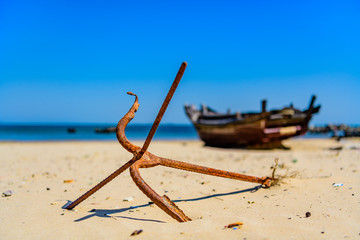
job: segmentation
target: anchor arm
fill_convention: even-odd
[[[174,160],[170,159],[164,158],[159,157],[160,165],[173,168],[194,172],[220,177],[233,179],[245,181],[262,184],[266,187],[270,187],[271,181],[274,178],[268,177],[260,177],[262,178],[242,174],[211,168],[206,167],[188,163]]]
[[[135,96],[135,100],[132,106],[128,112],[120,119],[116,128],[116,135],[119,142],[126,150],[134,154],[138,152],[141,148],[133,144],[129,141],[125,135],[125,129],[128,123],[135,117],[135,113],[138,109],[139,106],[138,99],[137,95],[132,93],[133,92],[127,92],[127,94]]]
[[[181,210],[165,195],[162,197],[155,192],[143,179],[140,175],[139,168],[146,167],[151,167],[147,165],[150,163],[144,162],[147,160],[141,159],[136,162],[130,167],[130,174],[133,180],[140,190],[149,198],[160,208],[173,218],[179,222],[183,222],[190,221],[192,220],[184,214],[182,210]],[[152,165],[155,166],[157,165]]]

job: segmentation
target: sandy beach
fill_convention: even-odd
[[[279,166],[275,174],[281,178],[280,184],[267,189],[259,188],[257,184],[209,176],[163,167],[158,167],[140,170],[144,180],[161,195],[167,194],[193,221],[183,223],[179,223],[153,204],[149,204],[149,200],[136,186],[126,171],[71,211],[62,209],[65,204],[76,199],[131,158],[131,154],[127,152],[116,142],[0,142],[0,189],[2,193],[10,190],[10,196],[3,195],[0,199],[0,239],[360,239],[360,139],[337,141],[329,139],[296,139],[283,142],[292,150],[261,150],[223,149],[206,147],[199,141],[152,141],[148,151],[159,156],[215,168],[257,176],[271,176],[274,159],[279,158]],[[236,222],[244,223],[240,228],[227,228],[223,227]],[[139,235],[131,236],[134,230],[143,230]],[[329,149],[342,146],[341,150]]]

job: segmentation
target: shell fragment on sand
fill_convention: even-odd
[[[244,224],[241,222],[234,222],[236,223],[232,223],[230,224],[225,226],[225,228],[231,228],[238,227],[238,228],[242,226]]]
[[[9,197],[13,195],[15,193],[13,192],[14,191],[8,190],[2,193],[2,197]]]

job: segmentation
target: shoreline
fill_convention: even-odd
[[[89,142],[117,142],[116,135],[115,135],[114,139],[65,139],[43,140],[44,139],[36,140],[0,140],[0,143],[15,143],[19,142],[19,143],[23,142],[25,143],[30,142],[28,143],[35,142]],[[285,142],[289,141],[306,140],[333,140],[336,138],[332,137],[328,137],[327,135],[321,136],[312,135],[308,135],[306,136],[296,136],[282,141]],[[159,139],[153,138],[152,141],[161,142],[174,142],[183,141],[188,142],[186,141],[192,142],[196,141],[203,142],[199,137],[195,138],[172,138],[172,137],[167,139],[161,138]],[[134,139],[130,137],[128,139],[131,141],[136,142],[145,141],[146,138],[136,138]],[[341,138],[342,142],[344,140],[356,140],[360,139],[360,137],[351,137],[345,138]]]

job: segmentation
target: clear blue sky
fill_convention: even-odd
[[[354,1],[130,1],[32,1],[0,0],[0,123],[116,123],[130,107],[134,99],[125,93],[131,91],[139,95],[140,108],[133,122],[140,123],[149,123],[153,121],[182,61],[188,61],[188,67],[162,122],[169,123],[189,123],[182,108],[185,103],[199,104],[204,103],[220,111],[225,111],[229,108],[240,111],[251,111],[260,110],[260,100],[267,98],[269,108],[277,108],[292,103],[302,109],[307,108],[312,94],[316,94],[322,107],[320,114],[314,117],[312,124],[331,123],[360,124],[360,1]]]

